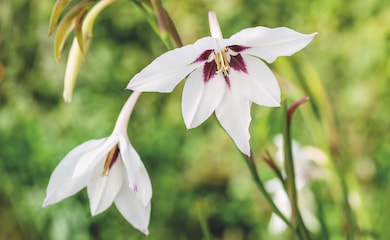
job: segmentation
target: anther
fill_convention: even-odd
[[[221,51],[215,52],[215,60],[217,67],[217,72],[223,72],[224,76],[230,75],[229,74],[230,72],[230,68],[228,56],[228,49],[226,48]]]
[[[119,148],[118,144],[116,144],[110,151],[107,156],[104,164],[104,168],[102,174],[102,176],[107,176],[110,169],[117,159],[120,151]]]

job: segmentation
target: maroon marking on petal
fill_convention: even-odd
[[[231,83],[230,82],[229,75],[227,75],[223,74],[225,81],[229,88],[231,88]]]
[[[133,187],[133,192],[136,193],[138,192],[138,187],[135,183]]]
[[[250,47],[243,46],[239,45],[232,45],[227,47],[233,51],[238,53],[250,48]]]
[[[229,63],[231,67],[232,68],[237,71],[241,71],[245,73],[248,73],[246,67],[246,65],[241,55],[241,54],[234,55],[236,56],[231,55],[230,63]]]
[[[110,170],[113,165],[117,160],[120,153],[120,150],[118,144],[116,144],[109,152],[107,155],[106,159],[104,164],[103,171],[102,175],[108,175],[109,170]]]
[[[193,63],[198,62],[203,62],[207,60],[208,60],[208,59],[210,55],[213,51],[214,50],[209,49],[211,50],[206,50],[202,53],[201,54]]]
[[[216,75],[217,71],[217,66],[214,60],[210,62],[206,62],[204,65],[203,72],[203,77],[204,83],[206,83],[212,78]]]

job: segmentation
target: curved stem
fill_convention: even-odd
[[[261,180],[257,171],[256,165],[253,159],[252,155],[248,156],[244,154],[242,154],[244,157],[246,161],[245,162],[247,163],[253,178],[255,181],[256,185],[264,197],[270,205],[275,214],[277,214],[285,223],[291,230],[295,231],[295,230],[292,225],[287,219],[281,212],[278,208],[273,201],[271,197],[265,188],[263,183]]]
[[[141,94],[141,92],[133,92],[129,97],[122,108],[120,113],[117,119],[113,133],[121,132],[122,131],[126,131],[130,117],[133,111],[135,105],[138,99]]]

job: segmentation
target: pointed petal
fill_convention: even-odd
[[[64,158],[55,169],[51,175],[47,190],[47,195],[45,200],[43,204],[43,207],[60,201],[76,193],[86,186],[88,177],[88,174],[80,175],[79,177],[75,178],[72,177],[75,168],[80,158],[84,153],[89,151],[99,145],[103,140],[90,140],[80,145],[67,154]]]
[[[92,216],[96,215],[102,212],[108,208],[112,204],[114,200],[117,196],[123,184],[123,177],[122,173],[123,163],[118,159],[113,165],[109,171],[107,175],[102,175],[103,164],[98,164],[94,169],[91,175],[90,179],[88,183],[87,190],[90,203],[90,207]]]
[[[243,56],[243,59],[246,65],[247,73],[240,71],[232,71],[230,75],[231,75],[231,85],[239,94],[253,102],[257,103],[256,104],[265,106],[272,107],[280,106],[280,89],[276,79],[272,72],[265,63],[263,63],[260,59],[250,56]]]
[[[127,176],[123,178],[127,179],[126,183],[130,189],[132,189],[138,199],[145,205],[149,202],[152,196],[152,188],[150,179],[148,174],[145,168],[139,155],[133,147],[128,139],[127,135],[120,135],[119,138],[119,146],[121,154],[120,160],[123,162],[125,168],[123,170],[125,176]]]
[[[166,52],[157,58],[140,72],[133,77],[128,84],[127,89],[142,92],[149,92],[153,91],[160,92],[171,92],[178,83],[195,69],[201,66],[202,62],[196,62],[197,58],[209,47],[215,44],[215,40],[208,38],[204,38],[197,41],[195,44],[189,45]]]
[[[140,202],[131,189],[124,185],[123,185],[121,190],[115,200],[115,203],[119,211],[126,220],[134,227],[142,232],[146,235],[148,235],[148,228],[150,217],[151,207],[150,202],[145,205],[141,202]]]
[[[137,199],[146,206],[150,201],[152,197],[152,187],[151,183],[150,178],[143,164],[141,163],[142,165],[138,172],[137,176],[136,177],[136,188],[135,190]]]
[[[249,131],[249,127],[251,119],[250,110],[251,103],[246,99],[236,93],[232,91],[226,90],[222,100],[220,104],[216,109],[216,115],[223,128],[227,131],[234,141],[237,147],[245,154],[249,156],[250,154],[250,146],[249,142],[250,136]]]
[[[291,29],[285,27],[275,28],[269,28],[258,26],[260,27],[248,28],[243,30],[231,36],[231,40],[236,42],[236,44],[248,47],[251,47],[243,51],[243,52],[259,57],[265,60],[270,63],[274,61],[278,56],[289,56],[300,50],[310,43],[313,38],[317,33],[309,34],[303,34],[295,31]]]
[[[84,153],[80,158],[74,170],[72,178],[76,178],[88,172],[98,164],[99,164],[103,163],[105,158],[110,150],[114,147],[117,142],[116,138],[111,136],[112,137],[102,139],[100,140],[100,144],[93,149]]]
[[[219,38],[221,39],[223,38],[222,34],[217,17],[214,11],[209,11],[208,15],[209,21],[209,25],[211,36],[215,38]]]
[[[119,137],[118,135],[119,141],[119,147],[122,161],[125,165],[126,173],[129,185],[133,187],[136,185],[136,176],[138,172],[142,165],[142,163],[141,159],[139,155],[133,147],[130,142],[127,136],[121,135]]]
[[[203,79],[202,73],[203,69],[197,69],[188,77],[184,86],[182,98],[182,111],[184,120],[187,128],[192,128],[196,127],[205,121],[213,112],[220,102],[222,98],[225,87],[225,82],[220,73],[216,75],[206,83]]]

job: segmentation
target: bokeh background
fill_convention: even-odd
[[[108,136],[111,132],[120,109],[129,94],[124,88],[133,75],[166,50],[158,36],[153,32],[141,10],[130,1],[119,1],[108,8],[99,16],[94,28],[94,38],[86,60],[79,75],[72,103],[67,104],[62,101],[63,78],[70,41],[66,42],[60,63],[55,62],[53,51],[53,36],[47,37],[48,21],[55,0],[2,0],[0,4],[0,239],[146,239],[143,235],[129,225],[113,206],[98,216],[91,218],[86,190],[43,210],[41,206],[51,172],[67,152],[86,140]],[[390,69],[390,6],[387,0],[320,1],[316,0],[289,1],[285,0],[233,0],[229,1],[193,0],[182,1],[164,0],[164,4],[175,23],[184,43],[192,43],[199,38],[208,35],[207,10],[213,10],[217,13],[223,33],[227,37],[244,28],[260,25],[271,27],[286,26],[303,33],[320,32],[310,45],[290,58],[278,58],[271,66],[278,78],[284,97],[290,103],[302,97],[324,91],[328,107],[333,110],[334,132],[329,133],[319,105],[307,104],[299,108],[293,123],[293,137],[303,145],[311,145],[322,149],[329,154],[329,179],[312,185],[317,197],[317,213],[327,226],[315,235],[316,239],[346,239],[343,234],[344,218],[341,192],[337,175],[334,171],[329,140],[336,133],[341,156],[343,175],[347,182],[350,202],[360,228],[357,239],[389,239],[390,165],[390,96],[389,91]],[[245,163],[232,141],[213,117],[196,129],[186,130],[181,115],[181,84],[170,94],[146,93],[141,96],[129,125],[129,135],[133,144],[141,156],[152,180],[153,188],[152,210],[149,239],[202,239],[201,221],[206,222],[213,239],[289,239],[290,234],[275,236],[267,232],[271,210],[255,186]],[[265,181],[275,176],[261,158],[265,150],[274,152],[273,137],[280,132],[282,109],[252,106],[251,143],[261,176]]]

